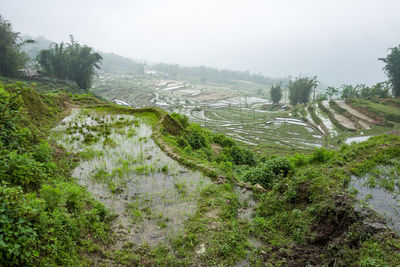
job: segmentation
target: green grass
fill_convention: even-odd
[[[385,118],[386,120],[396,122],[400,122],[400,110],[397,106],[386,103],[385,100],[377,99],[371,100],[373,101],[362,99],[349,99],[349,102],[353,105],[363,108],[365,108],[371,112],[376,114],[381,117]],[[393,101],[390,98],[389,101]]]

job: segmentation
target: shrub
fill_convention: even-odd
[[[294,157],[289,158],[289,160],[293,165],[297,167],[304,166],[308,164],[308,157],[303,154],[296,153],[292,156]]]
[[[219,154],[215,157],[215,161],[218,163],[224,162],[228,162],[230,161],[228,157],[225,153],[221,153]]]
[[[180,114],[173,112],[171,115],[173,118],[180,122],[183,127],[186,128],[189,126],[189,120],[187,116],[185,115]]]
[[[231,140],[233,139],[227,137],[223,134],[215,134],[213,138],[213,141],[218,144],[219,144],[224,147],[232,147],[236,145],[234,140]]]
[[[261,185],[265,188],[270,188],[272,182],[280,177],[284,177],[288,175],[292,168],[289,162],[286,158],[274,158],[262,163],[258,164],[257,166],[248,170],[243,173],[242,178],[244,181],[249,182],[253,184],[257,184],[257,183]]]
[[[246,165],[253,166],[256,164],[255,157],[253,152],[247,149],[236,146],[235,146],[230,149],[230,155],[232,156],[233,162],[237,165]]]
[[[272,171],[272,170],[265,168],[262,167],[264,166],[257,166],[246,171],[242,176],[242,180],[249,182],[253,184],[259,184],[263,186],[264,188],[268,188],[273,180],[277,177],[276,176]]]
[[[44,163],[48,162],[52,160],[51,149],[50,145],[46,142],[44,141],[34,147],[32,155],[35,160],[39,162]]]
[[[28,220],[26,218],[34,215],[35,211],[28,203],[20,187],[10,187],[3,183],[0,186],[0,265],[5,262],[8,265],[23,265],[30,259],[39,255],[35,245],[36,245],[37,233],[32,223]]]
[[[15,185],[20,185],[25,188],[29,187],[33,188],[37,186],[47,178],[47,174],[45,171],[45,169],[41,163],[34,160],[31,155],[26,153],[21,155],[14,151],[0,155],[0,176],[3,180]]]
[[[334,155],[334,153],[333,151],[329,151],[325,148],[321,147],[322,148],[315,148],[312,154],[310,161],[313,162],[325,163],[329,161]]]
[[[271,169],[274,174],[286,177],[288,174],[292,169],[292,167],[289,161],[285,158],[281,157],[276,157],[278,158],[273,158],[265,162],[264,165],[266,168]]]
[[[189,145],[188,141],[184,138],[180,136],[177,138],[177,143],[179,147],[183,147],[182,148],[187,146]]]
[[[207,141],[202,129],[201,128],[199,125],[194,125],[194,124],[190,126],[190,128],[189,133],[187,139],[190,146],[194,149],[199,149],[207,145]]]

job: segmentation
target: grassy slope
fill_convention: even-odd
[[[70,174],[80,155],[66,153],[63,149],[53,144],[48,145],[46,139],[51,128],[66,115],[72,100],[64,93],[54,93],[60,88],[55,88],[48,84],[38,84],[36,87],[41,87],[50,93],[39,93],[31,87],[16,87],[5,85],[6,91],[12,92],[18,88],[22,88],[21,101],[10,106],[21,105],[22,110],[7,122],[15,128],[15,135],[6,136],[6,140],[13,140],[13,144],[1,144],[0,159],[2,176],[0,188],[2,226],[2,231],[0,251],[0,265],[52,266],[57,265],[89,265],[88,257],[82,256],[90,251],[96,251],[98,247],[104,246],[110,239],[109,215],[102,204],[93,200],[89,193],[72,179]],[[17,145],[17,151],[12,145]]]
[[[186,138],[190,130],[186,128],[184,133],[179,125],[172,126],[161,122],[154,125],[155,134],[154,138],[169,155],[189,167],[201,169],[207,174],[217,178],[223,185],[213,185],[202,193],[202,197],[199,203],[199,211],[186,224],[185,232],[177,237],[168,245],[153,249],[140,247],[126,248],[114,257],[120,262],[127,264],[130,260],[140,258],[144,265],[158,264],[163,265],[188,265],[201,263],[208,265],[219,263],[230,265],[249,254],[248,261],[256,265],[268,262],[277,265],[329,264],[335,261],[345,265],[383,266],[400,264],[398,254],[400,246],[399,239],[386,230],[375,227],[380,221],[372,211],[360,211],[353,208],[354,198],[346,193],[351,175],[363,175],[375,166],[385,164],[399,157],[400,145],[400,138],[396,136],[382,136],[363,143],[350,146],[343,146],[339,152],[328,152],[321,149],[310,156],[298,155],[288,159],[296,166],[287,177],[273,181],[267,191],[261,190],[255,196],[258,201],[255,217],[249,222],[238,220],[237,214],[240,205],[230,183],[241,178],[240,167],[238,172],[230,165],[218,163],[196,150],[182,149],[179,144],[182,137]],[[247,237],[255,237],[264,244],[260,248],[254,248],[248,241]],[[206,247],[205,254],[198,255],[197,252],[202,245]],[[211,141],[210,132],[201,132]],[[209,225],[219,225],[216,229]],[[117,108],[126,111],[131,109]]]
[[[298,166],[287,176],[273,182],[267,192],[255,194],[259,204],[252,222],[247,223],[238,219],[237,214],[241,204],[231,184],[222,178],[220,185],[212,185],[202,192],[198,212],[187,221],[184,233],[171,240],[168,245],[152,248],[144,246],[124,247],[122,251],[105,252],[105,236],[108,231],[107,224],[97,224],[95,228],[77,229],[77,232],[86,233],[87,240],[80,237],[75,250],[66,243],[54,243],[71,252],[68,258],[67,254],[54,255],[41,253],[37,261],[60,264],[89,264],[87,260],[81,261],[84,254],[97,254],[125,265],[133,264],[146,265],[188,265],[200,263],[208,265],[222,264],[230,266],[250,253],[249,261],[256,265],[268,262],[278,265],[299,265],[338,262],[347,265],[359,264],[368,266],[391,265],[400,264],[398,256],[400,245],[399,240],[385,231],[372,228],[365,222],[365,218],[351,207],[351,198],[345,193],[351,174],[361,175],[374,166],[385,163],[390,159],[399,157],[400,141],[397,136],[383,136],[358,145],[343,147],[340,152],[329,157],[321,163],[315,160],[316,156],[299,156],[290,160]],[[235,172],[230,165],[214,163],[195,150],[188,154],[177,145],[179,136],[170,135],[180,126],[172,120],[166,119],[154,124],[155,138],[161,147],[183,163],[194,168],[200,168],[210,175],[216,177],[220,174],[230,177],[234,181]],[[54,160],[64,175],[44,182],[42,186],[49,190],[51,196],[58,193],[52,189],[61,190],[61,195],[69,195],[54,183],[62,182],[65,188],[74,188],[74,182],[68,178],[69,171],[73,168],[73,157],[62,152],[53,153]],[[32,124],[45,129],[41,134],[46,135],[47,129],[62,117],[62,108],[58,103],[60,95],[41,95],[42,104],[35,105],[39,111],[43,111],[58,108],[52,118],[40,117],[31,120]],[[140,111],[106,104],[89,96],[78,96],[73,99],[74,103],[119,113],[135,113]],[[46,213],[51,217],[54,212],[69,214],[66,203],[44,198],[41,194],[36,196],[44,205]],[[254,236],[263,241],[263,248],[257,249],[251,246],[247,240],[248,236]],[[92,201],[85,190],[79,191],[87,206],[99,205]],[[84,220],[89,215],[78,209],[74,215]],[[44,245],[51,244],[50,235],[39,242]],[[155,112],[160,119],[166,114],[161,111],[150,109],[148,111]],[[46,225],[50,229],[54,229],[57,219]],[[40,112],[31,112],[27,118],[34,118],[36,114],[45,114]],[[203,244],[206,249],[204,253],[197,253]],[[52,211],[50,203],[60,207]],[[55,233],[64,233],[66,229],[61,228]],[[92,216],[98,216],[95,208]],[[66,257],[65,261],[60,260],[62,256]]]
[[[264,242],[264,248],[256,253],[252,259],[255,264],[259,261],[272,262],[276,264],[302,265],[311,264],[331,263],[336,259],[346,265],[368,264],[385,265],[399,264],[398,252],[400,244],[398,239],[385,230],[373,228],[368,220],[379,221],[376,216],[369,212],[367,217],[352,207],[353,199],[346,192],[352,174],[359,175],[364,174],[374,166],[387,163],[391,159],[399,157],[400,145],[400,138],[396,136],[382,136],[360,144],[349,146],[343,146],[339,152],[329,152],[322,150],[315,152],[310,156],[299,155],[289,159],[293,164],[298,165],[288,176],[274,181],[267,192],[256,194],[259,202],[256,216],[250,226],[250,235],[254,235]],[[175,146],[175,153],[179,154],[184,158],[189,158],[185,151],[179,148],[177,138],[170,135],[166,140],[170,145]],[[216,163],[209,162],[210,168],[215,168]],[[206,160],[200,158],[203,165],[207,165]],[[196,153],[190,153],[191,157],[195,157]],[[233,173],[228,169],[224,173]],[[363,229],[360,236],[359,228]]]

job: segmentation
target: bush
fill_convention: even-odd
[[[218,144],[219,144],[224,147],[232,147],[236,145],[234,140],[231,140],[233,139],[227,137],[223,134],[215,134],[213,138],[213,141]]]
[[[176,141],[179,147],[183,148],[189,145],[188,141],[184,138],[180,136],[176,139],[178,140]]]
[[[276,177],[276,175],[269,169],[262,166],[257,166],[246,171],[242,176],[242,180],[249,182],[252,184],[259,184],[265,188],[269,188],[269,187],[272,182]]]
[[[172,117],[178,121],[180,122],[183,127],[183,128],[187,128],[189,125],[189,120],[187,116],[186,115],[182,115],[174,112],[171,114],[171,118]]]
[[[265,188],[270,188],[272,182],[280,177],[284,177],[288,175],[288,174],[292,169],[291,165],[286,158],[274,158],[262,163],[258,164],[257,166],[246,171],[244,173],[242,176],[242,179],[247,182],[254,184],[258,184],[257,183],[261,185]]]
[[[310,161],[313,162],[325,163],[329,161],[334,155],[334,153],[333,151],[329,151],[325,148],[321,147],[322,148],[315,148],[312,154]]]
[[[308,164],[308,157],[303,154],[296,153],[293,157],[289,158],[289,160],[293,165],[297,167],[304,166]]]
[[[35,211],[29,204],[20,187],[10,187],[3,183],[0,186],[0,264],[5,263],[8,265],[24,265],[30,259],[34,257],[38,257],[39,253],[36,249],[36,244],[38,235],[33,225],[27,218],[35,215]]]
[[[292,167],[289,161],[285,158],[281,157],[276,157],[278,158],[273,158],[265,162],[264,166],[267,168],[272,170],[272,171],[275,175],[282,176],[286,177],[288,174],[292,169]]]
[[[203,132],[204,130],[198,125],[193,124],[193,125],[190,126],[189,133],[187,139],[188,142],[190,146],[194,149],[199,149],[207,145],[207,141],[205,136]]]
[[[255,157],[253,152],[247,149],[236,146],[229,150],[229,151],[234,163],[237,165],[246,165],[253,166],[256,164]]]
[[[224,153],[222,153],[218,154],[215,158],[215,161],[218,163],[225,162],[229,162],[230,160],[228,156]]]
[[[42,163],[35,161],[30,154],[19,154],[14,151],[7,153],[7,152],[0,156],[0,176],[4,182],[6,181],[14,185],[19,185],[25,188],[33,188],[37,187],[40,183],[47,179],[47,174],[45,169]]]
[[[34,147],[32,155],[35,160],[39,162],[44,163],[48,162],[52,160],[51,149],[50,145],[46,142],[44,141]]]

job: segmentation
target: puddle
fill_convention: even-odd
[[[257,204],[254,200],[252,196],[252,191],[248,190],[245,188],[239,187],[235,187],[235,190],[239,197],[239,201],[243,204],[243,207],[238,210],[238,218],[241,220],[251,220],[255,211],[255,208]]]
[[[197,208],[197,199],[201,190],[211,182],[203,174],[185,168],[167,156],[155,143],[151,138],[151,126],[133,115],[116,115],[98,114],[86,111],[74,111],[70,116],[66,118],[54,129],[55,139],[68,150],[83,152],[87,159],[81,161],[73,172],[73,176],[92,193],[94,197],[105,204],[108,209],[118,216],[115,223],[118,242],[117,247],[121,247],[124,243],[129,242],[136,244],[146,243],[150,245],[157,245],[167,238],[183,230],[183,223]],[[89,136],[93,136],[91,142],[87,142]]]
[[[367,184],[370,175],[366,175],[365,177],[359,178],[352,176],[352,180],[349,186],[354,188],[358,191],[357,198],[362,203],[367,203],[369,206],[371,208],[378,213],[383,216],[388,226],[390,227],[400,235],[400,200],[399,196],[389,192],[380,187],[376,186],[371,188]]]
[[[127,106],[130,107],[131,105],[127,102],[123,100],[115,99],[114,98],[113,102],[119,105]]]
[[[308,126],[306,125],[308,124],[301,120],[290,118],[280,118],[278,117],[273,120],[265,122],[268,124],[269,123],[285,123],[290,124],[304,126]]]
[[[359,136],[355,137],[351,137],[347,138],[345,142],[346,144],[350,144],[354,142],[355,143],[359,143],[365,141],[366,141],[372,136]]]
[[[332,137],[337,135],[337,131],[335,130],[334,126],[327,115],[320,110],[317,106],[314,106],[316,114],[322,121],[322,122],[325,126],[328,131],[328,132]]]
[[[235,191],[238,195],[242,207],[238,209],[238,219],[244,221],[251,222],[253,218],[255,211],[257,203],[254,201],[252,191],[239,187],[235,187]],[[260,249],[265,246],[261,241],[254,237],[249,236],[247,240],[251,247],[258,249]],[[236,263],[235,266],[238,267],[251,266],[249,258],[249,253],[246,258]]]

